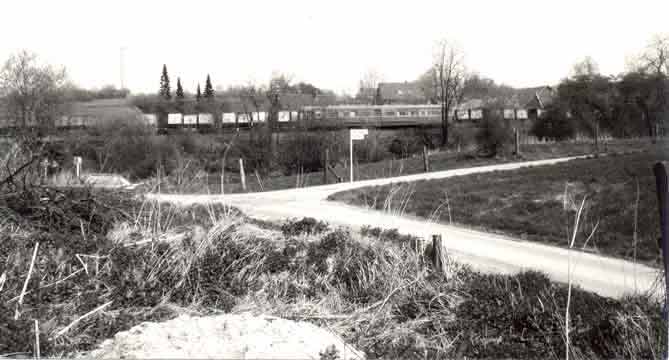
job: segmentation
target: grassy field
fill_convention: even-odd
[[[508,148],[495,158],[485,158],[477,157],[472,151],[454,152],[437,152],[430,155],[430,171],[437,171],[527,160],[535,160],[559,157],[589,154],[594,152],[594,145],[590,142],[562,142],[554,143],[523,145],[521,156],[512,155]],[[318,172],[287,176],[264,176],[253,173],[246,173],[247,190],[243,191],[238,170],[226,173],[225,188],[225,193],[254,192],[287,189],[301,187],[323,185],[323,172]],[[408,158],[360,164],[354,167],[354,176],[356,180],[362,180],[415,174],[424,172],[423,161],[421,155]],[[180,192],[207,193],[220,193],[221,174],[201,174],[201,177],[184,182],[184,186],[166,186],[167,191]],[[648,150],[656,147],[647,139],[615,139],[602,144],[600,148],[600,152],[619,152]],[[336,170],[344,181],[348,181],[349,171],[340,164]],[[335,182],[334,177],[330,174],[328,183]]]
[[[576,212],[585,199],[576,247],[603,254],[655,264],[661,260],[656,240],[659,235],[659,219],[652,165],[657,161],[669,159],[669,153],[664,145],[658,145],[652,150],[635,154],[605,156],[548,166],[528,168],[511,171],[472,175],[440,180],[424,181],[358,189],[332,195],[331,200],[383,210],[402,208],[405,213],[436,220],[511,235],[519,238],[566,247],[572,232]],[[592,232],[591,240],[584,243]]]
[[[259,224],[228,208],[198,206],[183,208],[139,202],[116,193],[91,193],[83,189],[73,190],[34,188],[18,194],[0,194],[0,252],[3,287],[0,296],[0,355],[12,358],[34,358],[35,320],[39,321],[40,352],[42,357],[74,357],[96,347],[101,341],[144,321],[162,321],[186,314],[201,316],[244,311],[310,321],[332,330],[372,359],[478,358],[565,359],[564,316],[568,291],[566,285],[553,283],[541,273],[527,272],[512,276],[481,274],[447,260],[445,272],[438,272],[426,261],[432,249],[419,254],[410,245],[414,238],[367,227],[363,235],[308,219],[277,225]],[[664,339],[659,303],[642,295],[618,300],[603,298],[576,288],[572,291],[569,353],[573,359],[657,358]]]

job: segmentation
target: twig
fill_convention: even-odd
[[[83,222],[80,218],[79,220],[80,224],[80,230],[82,235],[82,239],[83,239],[85,243],[87,240],[84,227]]]
[[[6,272],[3,272],[1,276],[0,274],[0,291],[2,291],[4,287],[4,285],[6,281]]]
[[[39,327],[38,320],[36,319],[34,320],[35,334],[35,343],[36,359],[39,360],[40,358],[40,348],[39,331]]]
[[[47,288],[53,286],[54,286],[67,280],[75,276],[80,273],[80,272],[86,270],[83,268],[76,271],[64,278],[57,281],[53,283],[48,284],[38,288],[41,289]],[[9,302],[8,303],[15,301],[20,298],[17,296],[7,301]],[[26,294],[28,294],[32,293],[32,289],[31,291],[27,291]]]
[[[19,320],[18,319],[20,315],[19,311],[19,307],[22,305],[24,296],[26,292],[29,281],[30,280],[37,254],[39,246],[39,242],[36,242],[28,274],[24,283],[15,312],[15,320]]]
[[[105,308],[113,303],[113,301],[110,301],[96,308],[76,319],[71,323],[67,326],[58,332],[56,333],[55,337],[59,337],[66,333],[69,330],[74,326],[84,319]]]
[[[401,290],[410,286],[416,283],[421,279],[419,278],[416,279],[409,283],[399,287],[390,292],[387,297],[383,300],[375,303],[365,308],[360,310],[359,312],[365,312],[370,310],[376,307],[380,307],[382,308],[389,300],[392,296]]]
[[[576,216],[572,237],[570,245],[568,249],[568,290],[566,307],[565,314],[565,347],[566,360],[569,360],[569,354],[570,340],[569,336],[570,330],[570,325],[569,314],[571,298],[572,289],[571,268],[571,251],[574,245],[575,240],[578,232],[579,224],[583,208],[585,204],[587,196],[583,198],[583,199]]]

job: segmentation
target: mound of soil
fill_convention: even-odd
[[[365,355],[346,343],[336,335],[311,323],[292,321],[270,316],[259,316],[226,314],[206,317],[195,317],[184,315],[170,321],[159,323],[150,323],[146,322],[118,334],[112,339],[105,341],[86,358],[107,359],[191,358],[206,359],[336,359],[364,359]],[[335,350],[339,357],[332,357]]]

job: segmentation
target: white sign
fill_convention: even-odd
[[[528,117],[527,110],[523,109],[519,109],[518,111],[517,109],[517,118],[520,119],[527,119]]]
[[[350,132],[350,136],[351,140],[363,140],[368,133],[368,130],[366,129],[351,129]]]
[[[289,122],[290,120],[290,112],[288,111],[279,111],[278,114],[278,122]]]
[[[183,123],[189,125],[193,125],[197,123],[197,115],[195,114],[187,114],[189,115],[184,115],[183,119]]]
[[[222,118],[222,122],[225,123],[235,123],[236,119],[236,114],[232,112],[228,113],[223,113]]]
[[[199,116],[198,123],[201,124],[212,124],[213,122],[213,118],[212,114],[206,113],[200,113]]]
[[[466,110],[458,110],[457,113],[457,118],[462,120],[463,119],[469,119],[469,112]]]
[[[167,123],[170,124],[182,124],[182,114],[180,113],[169,113],[168,116]]]
[[[265,112],[253,112],[252,114],[252,118],[253,122],[265,122],[267,113]]]
[[[248,123],[249,121],[249,115],[246,113],[239,113],[237,118],[239,123]]]
[[[514,119],[515,115],[515,110],[513,109],[504,109],[504,118],[507,119]]]

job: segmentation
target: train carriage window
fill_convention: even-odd
[[[374,109],[374,111],[373,111],[375,116],[380,116],[382,115],[382,111],[379,109]]]
[[[409,116],[414,117],[418,116],[418,112],[416,111],[409,111]]]
[[[338,111],[337,114],[337,116],[341,118],[345,117],[345,112],[341,111]]]
[[[395,116],[398,114],[394,111],[392,111],[386,110],[388,111],[384,111],[384,116]]]
[[[398,114],[398,116],[407,116],[408,114],[408,112],[406,111],[399,111]]]
[[[350,111],[349,113],[349,117],[352,117],[353,118],[357,116],[356,111]]]

